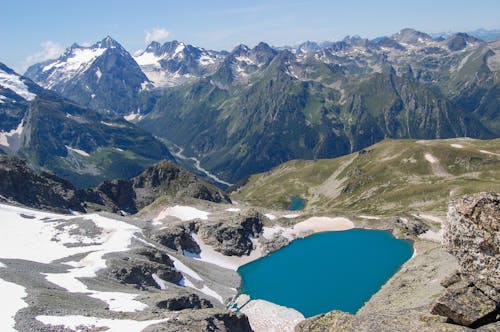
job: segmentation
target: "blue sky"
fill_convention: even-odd
[[[326,0],[307,1],[295,0],[283,0],[225,1],[221,0],[177,1],[79,0],[2,0],[0,7],[0,61],[21,72],[28,64],[56,56],[74,42],[81,44],[93,43],[109,35],[116,39],[131,53],[146,46],[146,42],[156,38],[162,41],[174,39],[211,49],[231,49],[238,44],[243,43],[252,46],[262,41],[275,45],[295,44],[307,40],[338,40],[347,35],[357,35],[370,38],[394,33],[405,27],[411,27],[425,32],[466,31],[479,28],[494,29],[500,28],[500,0],[424,0],[412,1],[398,0],[352,0],[348,1]]]

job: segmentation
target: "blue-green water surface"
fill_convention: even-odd
[[[305,200],[297,196],[292,195],[291,197],[290,195],[290,204],[288,208],[288,210],[295,211],[304,209],[306,202]]]
[[[413,250],[410,242],[396,239],[388,232],[380,231],[354,229],[346,231],[321,233],[294,241],[289,245],[263,258],[240,267],[238,271],[242,277],[241,293],[249,294],[253,299],[261,299],[296,309],[307,317],[334,310],[339,310],[354,313],[398,270],[400,266],[412,256]]]

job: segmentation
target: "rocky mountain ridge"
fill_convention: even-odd
[[[417,138],[428,139],[457,137],[492,138],[500,136],[500,120],[498,116],[498,62],[500,51],[498,42],[485,42],[463,33],[454,34],[444,38],[433,38],[427,34],[411,29],[404,29],[394,35],[370,40],[357,37],[346,37],[343,41],[323,43],[306,43],[296,48],[276,49],[262,42],[252,48],[240,44],[230,52],[216,52],[174,41],[163,44],[153,43],[134,57],[123,55],[128,61],[114,62],[107,61],[101,80],[96,80],[96,64],[109,50],[98,56],[78,76],[93,90],[110,91],[104,77],[120,77],[126,70],[132,73],[124,91],[115,102],[113,96],[96,96],[98,104],[79,99],[82,94],[88,97],[90,92],[79,86],[64,95],[97,108],[110,111],[138,124],[148,131],[182,148],[187,156],[197,159],[205,169],[226,182],[234,183],[251,174],[266,170],[288,160],[333,157],[360,150],[385,138]],[[50,65],[35,65],[26,74],[44,84],[51,84],[48,79],[35,73],[48,67],[63,71],[69,62],[62,58]],[[150,85],[137,71],[146,73],[150,81],[156,81],[161,88]],[[126,110],[115,103],[126,102],[130,107]],[[87,76],[96,82],[87,84]],[[71,85],[63,80],[60,87]],[[95,46],[91,50],[102,49]]]
[[[177,199],[189,197],[216,202],[230,202],[229,197],[222,191],[169,161],[163,161],[150,167],[137,176],[128,180],[115,180],[105,181],[95,188],[78,189],[71,183],[51,173],[43,171],[39,172],[34,170],[22,159],[12,156],[0,156],[0,199],[5,202],[12,202],[39,209],[43,209],[63,213],[76,212],[107,211],[120,214],[133,214],[163,196],[167,196]]]
[[[155,162],[164,159],[174,159],[165,145],[143,130],[119,117],[110,116],[82,106],[62,97],[58,93],[42,88],[27,78],[19,75],[4,65],[0,66],[0,149],[9,154],[20,156],[28,160],[30,164],[40,169],[48,170],[74,183],[79,187],[91,187],[106,179],[119,178],[128,178],[137,174]]]

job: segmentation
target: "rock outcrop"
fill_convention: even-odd
[[[105,200],[110,201],[114,206],[115,212],[120,210],[133,214],[148,205],[161,196],[166,195],[178,198],[181,197],[190,197],[214,202],[216,203],[225,202],[229,203],[230,199],[223,191],[212,185],[200,179],[195,175],[180,167],[167,159],[152,166],[137,176],[129,180],[116,180],[106,181],[102,183],[97,187],[97,191],[103,195]]]
[[[24,160],[17,157],[1,155],[0,158],[0,201],[12,202],[13,201],[31,207],[59,212],[67,212],[70,210],[85,212],[81,202],[81,191],[76,189],[71,183],[54,175],[47,172],[38,172],[32,169]]]
[[[445,294],[438,300],[433,308],[432,313],[444,316],[454,323],[475,328],[500,320],[500,195],[495,193],[479,193],[466,196],[451,203],[449,207],[448,219],[444,226],[444,233],[443,244],[447,251],[457,257],[459,265],[459,271],[442,283],[446,290]]]
[[[193,253],[199,254],[201,250],[198,245],[191,236],[192,225],[179,224],[181,225],[173,225],[167,228],[165,228],[152,234],[152,239],[157,242],[171,249],[176,250],[181,252],[186,251]]]
[[[120,255],[107,260],[108,268],[105,273],[114,279],[122,283],[134,285],[136,288],[143,289],[147,287],[161,288],[155,277],[168,282],[177,283],[183,278],[182,274],[175,269],[173,262],[167,254],[159,250],[151,248],[144,248],[137,250],[128,252],[126,256]]]
[[[205,299],[201,299],[195,294],[189,294],[187,295],[181,295],[163,300],[156,303],[156,307],[172,311],[178,311],[186,309],[194,309],[213,308],[212,304],[209,300]]]
[[[260,213],[254,212],[244,216],[238,215],[231,220],[215,223],[205,223],[199,224],[198,230],[198,234],[205,243],[211,246],[217,251],[228,256],[238,256],[249,255],[253,248],[252,238],[257,237],[262,232],[263,226],[262,221],[264,217]]]
[[[50,173],[33,169],[25,160],[12,156],[0,155],[0,201],[15,202],[31,207],[65,213],[71,210],[80,212],[103,211],[134,214],[160,197],[166,195],[176,198],[190,197],[219,203],[224,201],[229,204],[230,200],[226,193],[214,186],[200,179],[195,175],[167,160],[163,161],[152,166],[139,175],[129,180],[120,179],[105,181],[95,188],[78,189],[70,182]]]
[[[248,319],[245,315],[236,313],[210,309],[193,311],[186,315],[180,315],[164,324],[159,324],[147,327],[143,332],[198,332],[213,331],[228,332],[232,331],[245,332],[252,332]]]

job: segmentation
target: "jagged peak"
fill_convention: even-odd
[[[118,48],[123,49],[123,47],[114,39],[110,36],[108,34],[105,38],[98,42],[93,46],[91,47],[106,48]]]

